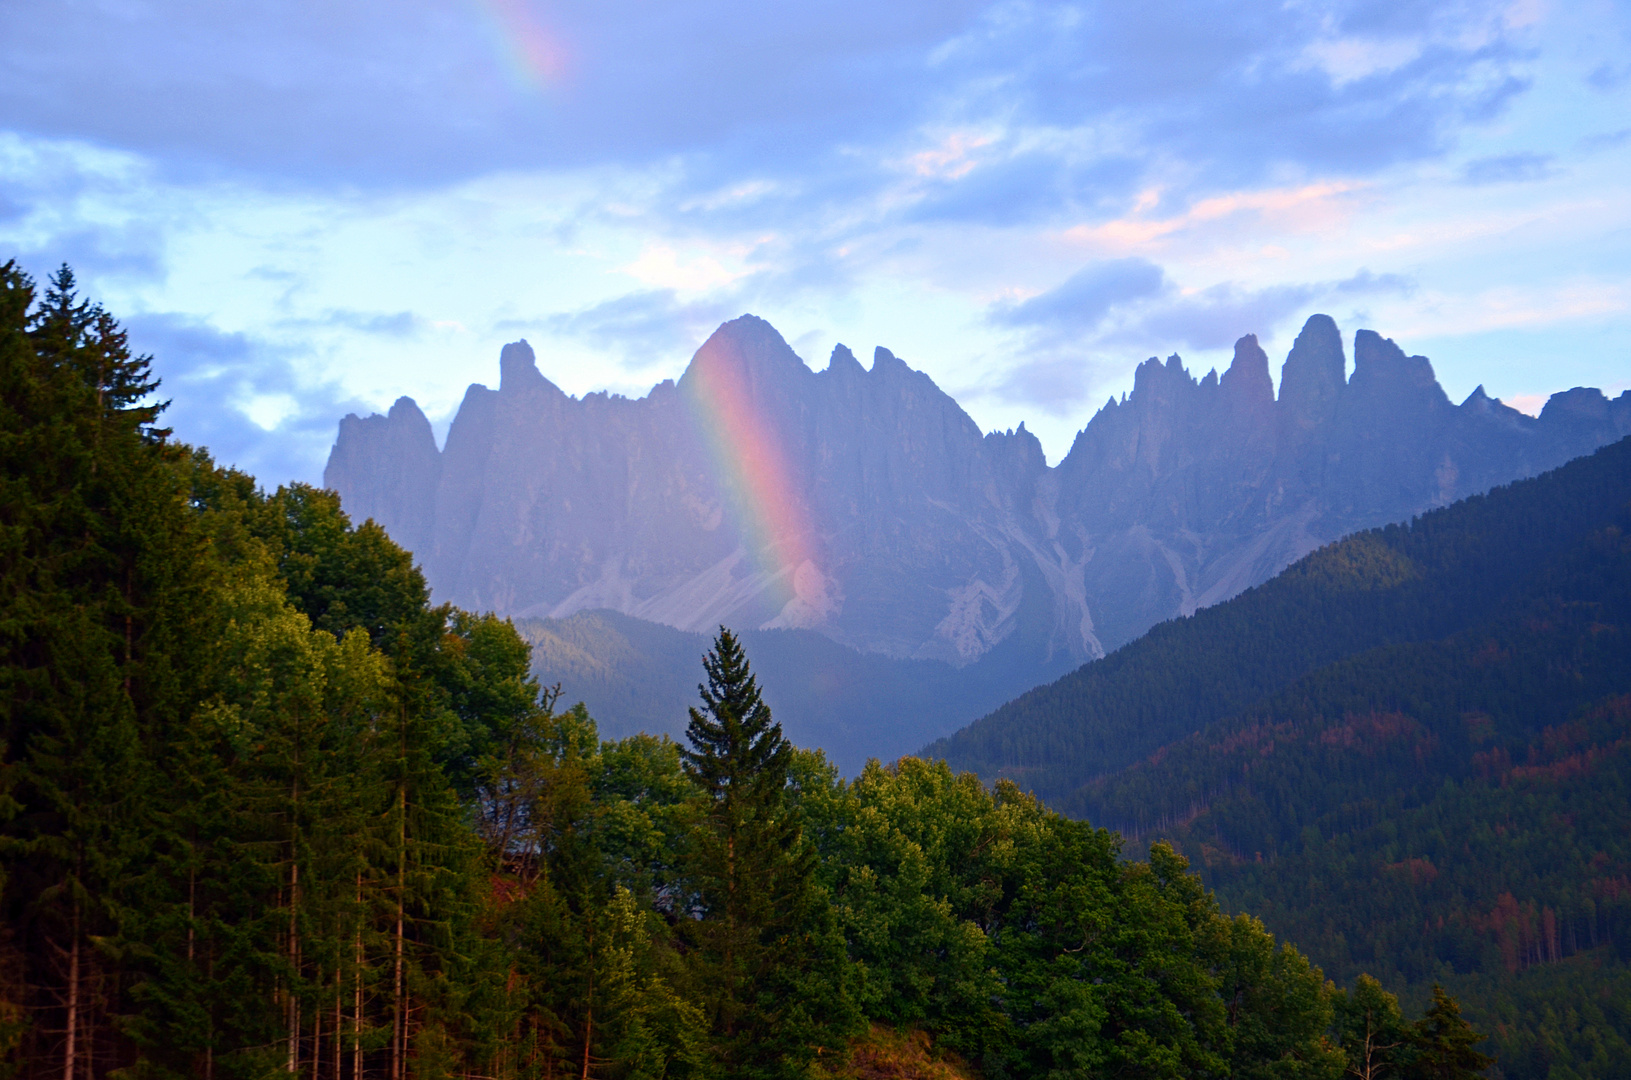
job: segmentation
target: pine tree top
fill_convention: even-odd
[[[791,760],[791,747],[763,700],[740,640],[728,629],[722,626],[712,649],[703,660],[707,682],[698,686],[703,708],[690,708],[687,734],[690,747],[680,749],[687,774],[714,799],[734,802],[776,798],[784,788]]]

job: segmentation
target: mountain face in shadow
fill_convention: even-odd
[[[1458,406],[1445,397],[1428,361],[1365,329],[1355,336],[1351,374],[1336,323],[1319,314],[1308,321],[1285,362],[1278,399],[1255,336],[1241,338],[1227,372],[1196,379],[1177,357],[1139,365],[1132,393],[1101,408],[1055,468],[1027,430],[985,434],[951,397],[884,348],[866,369],[841,345],[822,372],[811,371],[767,322],[748,315],[721,326],[698,351],[683,376],[636,400],[600,393],[572,399],[542,376],[525,341],[503,347],[499,389],[471,386],[440,450],[419,407],[404,397],[384,416],[344,418],[324,476],[354,518],[374,518],[418,557],[439,599],[522,617],[557,619],[602,608],[691,632],[716,628],[809,630],[864,652],[968,666],[1001,646],[1050,675],[1131,641],[1158,622],[1214,604],[1262,582],[1318,546],[1359,529],[1396,521],[1560,464],[1631,432],[1631,400],[1581,388],[1557,395],[1532,419],[1477,391]]]

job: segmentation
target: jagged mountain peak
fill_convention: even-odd
[[[1329,423],[1347,381],[1347,362],[1341,335],[1334,320],[1328,315],[1316,314],[1309,318],[1295,340],[1282,368],[1279,392],[1283,431],[1303,435]]]
[[[1542,410],[1542,419],[1550,411],[1554,416],[1571,415],[1597,422],[1607,421],[1609,417],[1610,401],[1598,388],[1576,387],[1553,395]]]
[[[412,397],[404,395],[398,398],[393,404],[388,413],[388,419],[395,423],[410,423],[416,425],[421,422],[428,426],[428,420],[417,403]]]
[[[510,394],[553,386],[538,369],[534,351],[525,338],[505,345],[500,353],[500,392]]]
[[[917,374],[904,361],[899,358],[889,349],[878,345],[874,350],[873,362],[869,373],[874,376],[908,375]]]
[[[1232,362],[1220,380],[1220,388],[1225,394],[1250,402],[1272,405],[1274,398],[1273,384],[1270,376],[1268,356],[1259,345],[1256,334],[1247,334],[1236,341]]]
[[[829,361],[827,370],[838,377],[849,378],[866,375],[866,370],[847,346],[840,343],[834,346]]]
[[[599,394],[569,399],[544,378],[526,341],[503,347],[500,392],[471,387],[439,452],[423,412],[405,398],[385,416],[344,419],[324,480],[340,491],[351,514],[376,518],[419,557],[438,597],[472,608],[557,617],[602,607],[684,629],[804,626],[865,650],[965,664],[1001,648],[1018,663],[1056,664],[1087,658],[1135,637],[1156,622],[1224,600],[1346,531],[1399,519],[1557,464],[1631,429],[1631,400],[1580,389],[1555,397],[1537,421],[1475,392],[1463,408],[1450,407],[1427,361],[1368,329],[1355,335],[1352,379],[1334,320],[1311,316],[1287,356],[1276,401],[1267,356],[1254,334],[1239,338],[1229,367],[1197,381],[1177,354],[1137,365],[1131,393],[1105,402],[1054,469],[1027,427],[986,434],[930,377],[879,346],[868,370],[841,344],[821,373],[812,372],[768,321],[746,314],[719,327],[697,351],[684,375],[637,401]]]
[[[678,383],[682,390],[689,389],[701,376],[716,375],[743,381],[744,385],[754,388],[766,380],[778,382],[812,373],[804,361],[796,355],[780,333],[767,321],[750,313],[722,324],[697,350]]]
[[[1355,335],[1353,376],[1349,381],[1349,389],[1356,392],[1419,396],[1435,405],[1449,405],[1448,399],[1440,387],[1428,357],[1418,355],[1406,355],[1403,349],[1392,340],[1368,329],[1360,329]]]

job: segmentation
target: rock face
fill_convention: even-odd
[[[471,386],[439,453],[422,412],[405,397],[385,416],[345,417],[324,477],[354,518],[373,517],[419,558],[439,600],[521,616],[558,617],[602,607],[685,630],[807,628],[864,651],[969,664],[998,646],[1049,668],[1102,655],[1161,621],[1225,599],[1268,578],[1311,549],[1358,529],[1402,518],[1555,466],[1631,432],[1631,392],[1611,401],[1590,388],[1558,394],[1532,419],[1476,391],[1458,407],[1446,399],[1428,361],[1365,329],[1356,334],[1351,379],[1337,325],[1321,314],[1308,321],[1285,362],[1277,401],[1266,356],[1252,335],[1240,339],[1227,372],[1196,380],[1176,356],[1138,366],[1133,392],[1096,413],[1058,467],[1047,467],[1038,441],[1025,430],[987,434],[927,377],[880,347],[866,369],[841,345],[824,371],[811,372],[767,322],[748,315],[719,327],[677,382],[664,382],[639,401],[600,393],[572,399],[541,376],[525,341],[503,347],[499,389]]]

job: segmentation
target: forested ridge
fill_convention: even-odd
[[[1187,855],[1226,909],[1252,912],[1343,982],[1368,971],[1418,1005],[1436,982],[1452,988],[1487,1031],[1507,1077],[1615,1077],[1631,1075],[1631,609],[1631,442],[1621,442],[1557,470],[1396,526],[1360,534],[1316,553],[1250,594],[1183,621],[1014,704],[946,744],[954,761],[1037,782],[1058,809],[1146,841],[1162,839]],[[1046,747],[1063,760],[1050,770],[1023,765]]]
[[[820,754],[792,748],[769,713],[739,642],[723,629],[699,672],[705,681],[683,744],[649,735],[601,741],[592,718],[530,675],[528,649],[509,622],[431,604],[420,572],[375,524],[348,522],[333,494],[297,485],[270,493],[164,432],[148,367],[107,312],[78,298],[66,268],[41,292],[10,263],[0,276],[0,1070],[25,1078],[301,1076],[342,1080],[426,1078],[899,1076],[902,1060],[990,1078],[1076,1075],[1334,1078],[1356,1063],[1413,1076],[1466,1076],[1484,1063],[1454,1000],[1441,996],[1412,1021],[1373,979],[1343,991],[1250,916],[1227,916],[1170,846],[1127,861],[1117,834],[1060,816],[1020,789],[910,758],[845,783]]]
[[[1631,495],[1631,447],[1623,441],[1551,472],[1475,496],[1405,523],[1359,533],[1305,557],[1277,577],[1223,604],[1159,625],[1137,641],[1050,684],[1039,687],[922,752],[988,777],[1007,776],[1061,806],[1091,779],[1133,764],[1159,748],[1239,712],[1312,672],[1372,647],[1439,639],[1493,617],[1513,604],[1539,568],[1613,521]]]
[[[1419,998],[1434,981],[1456,988],[1476,1021],[1492,1030],[1507,1076],[1623,1076],[1631,1065],[1631,733],[1631,506],[1617,486],[1631,473],[1631,447],[1621,444],[1567,467],[1592,489],[1608,520],[1527,573],[1503,595],[1500,614],[1439,640],[1378,647],[1313,672],[1282,691],[1075,793],[1069,811],[1149,837],[1166,836],[1194,858],[1227,907],[1252,912],[1305,948],[1338,979],[1366,970]],[[1535,513],[1537,505],[1514,500],[1516,513]]]

